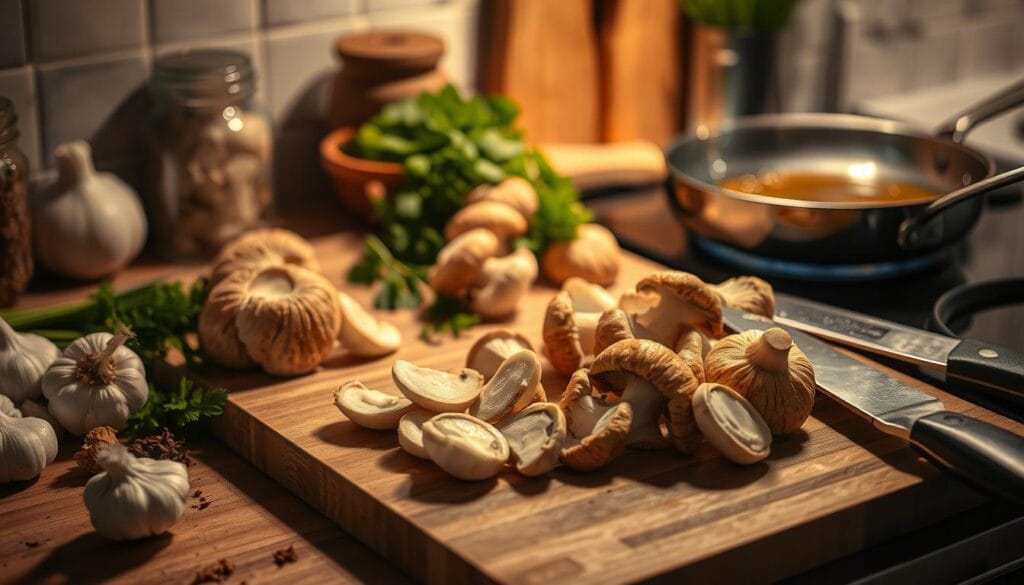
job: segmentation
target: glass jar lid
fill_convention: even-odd
[[[164,96],[189,107],[204,107],[232,102],[250,97],[255,91],[255,74],[249,56],[241,52],[226,50],[198,50],[164,56],[155,61],[153,77],[150,85],[151,91],[159,97]]]

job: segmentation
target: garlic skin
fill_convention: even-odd
[[[13,418],[21,418],[22,414],[18,408],[14,404],[7,396],[0,394],[0,413],[1,413]]]
[[[17,406],[22,404],[26,399],[35,399],[41,396],[41,380],[47,368],[59,358],[61,353],[55,344],[38,335],[26,333],[17,333],[4,320],[0,318],[0,395],[5,395]]]
[[[88,480],[84,490],[84,500],[94,527],[99,534],[111,540],[133,540],[164,533],[183,516],[189,485],[189,478],[185,465],[177,462],[133,457],[123,445],[114,445],[99,451],[96,463],[105,471]]]
[[[91,149],[85,141],[75,141],[56,147],[55,154],[59,177],[32,210],[34,244],[37,260],[51,270],[62,275],[85,280],[96,279],[110,274],[125,266],[141,252],[147,236],[146,216],[136,194],[128,185],[112,174],[96,172],[91,159]]]
[[[0,484],[14,481],[29,480],[39,475],[46,465],[52,462],[56,456],[58,447],[56,436],[51,426],[41,419],[28,417],[12,416],[0,411]]]
[[[62,356],[47,371],[42,380],[42,392],[49,402],[49,410],[59,424],[72,434],[80,436],[98,426],[110,426],[117,430],[124,429],[130,414],[140,409],[148,399],[148,386],[142,361],[135,353],[123,345],[131,334],[122,326],[116,335],[103,332],[91,334],[76,340],[66,348]]]

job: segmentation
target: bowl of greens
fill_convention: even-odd
[[[348,154],[347,147],[357,135],[358,131],[355,127],[343,127],[331,132],[320,143],[321,164],[324,170],[331,178],[335,189],[342,202],[363,219],[370,219],[374,208],[373,201],[393,193],[403,184],[405,176],[404,165],[400,162],[388,160],[376,160]]]

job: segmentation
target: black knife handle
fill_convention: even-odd
[[[1024,504],[1024,438],[1003,429],[977,419],[947,411],[941,411],[916,420],[911,429],[910,441],[937,465],[955,473],[965,480],[986,491],[1018,504]]]
[[[1006,348],[970,339],[964,339],[948,354],[946,376],[948,380],[958,380],[981,386],[1020,398],[1024,398],[1024,355]]]

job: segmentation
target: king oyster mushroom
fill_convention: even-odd
[[[305,239],[291,231],[277,228],[267,228],[250,231],[229,242],[222,247],[212,264],[211,286],[215,285],[229,275],[241,269],[286,264],[292,264],[320,273],[321,268],[312,247]]]
[[[535,255],[525,248],[520,248],[511,254],[501,257],[488,258],[484,263],[477,283],[478,287],[471,290],[470,311],[489,319],[495,319],[507,316],[514,312],[520,301],[536,278],[538,270]]]
[[[557,466],[564,441],[566,437],[566,418],[557,404],[545,402],[531,405],[522,411],[502,421],[497,427],[507,440],[517,471],[526,476],[538,476],[548,472]]]
[[[595,353],[598,354],[608,347],[619,341],[630,339],[643,339],[654,340],[654,335],[623,310],[619,309],[612,309],[602,313],[595,331]],[[709,342],[699,330],[691,329],[683,333],[674,349],[689,367],[699,382],[704,382],[703,359],[710,347]]]
[[[461,413],[443,413],[434,416],[422,425],[422,438],[424,447],[431,460],[452,476],[466,480],[481,480],[495,476],[501,471],[510,454],[509,445],[504,436],[493,426],[472,416]]]
[[[436,413],[420,409],[416,409],[406,414],[399,420],[398,427],[398,438],[401,448],[412,455],[429,461],[430,457],[423,444],[423,433],[422,428],[425,423],[433,417]]]
[[[395,360],[392,369],[392,377],[401,392],[411,401],[428,410],[435,412],[463,412],[479,397],[483,384],[483,378],[476,370],[464,369],[457,373],[453,373],[417,366],[407,360]]]
[[[343,384],[334,394],[334,404],[348,419],[362,427],[377,430],[394,429],[398,427],[399,419],[417,408],[413,402],[402,396],[397,396],[373,389],[368,388],[359,381],[350,381]]]
[[[494,375],[484,386],[477,400],[469,407],[469,414],[486,421],[493,423],[522,410],[532,403],[536,394],[542,372],[541,365],[533,351],[523,350],[510,356],[503,362]]]
[[[769,318],[773,318],[775,310],[775,301],[772,286],[762,279],[752,276],[741,276],[729,279],[717,285],[710,285],[710,288],[718,295],[722,305]]]
[[[490,200],[480,200],[464,207],[453,215],[445,226],[444,232],[445,238],[449,241],[468,231],[479,228],[484,228],[496,235],[503,244],[507,244],[513,239],[526,233],[528,229],[527,218],[514,207],[500,201]]]
[[[619,307],[628,313],[634,315],[635,320],[649,331],[654,340],[670,348],[676,348],[682,334],[691,329],[698,329],[706,335],[715,338],[721,337],[723,330],[721,307],[718,297],[702,280],[692,274],[676,271],[664,271],[649,275],[638,282],[634,293],[626,293],[620,299]]]
[[[436,262],[429,275],[429,282],[432,288],[441,293],[456,295],[461,294],[479,280],[485,262],[498,254],[501,243],[494,233],[484,228],[477,228],[463,233],[450,241],[439,251]]]
[[[693,419],[690,401],[698,384],[695,377],[680,356],[668,348],[654,341],[633,339],[616,342],[597,356],[590,368],[590,376],[600,390],[616,395],[622,401],[631,404],[634,416],[627,445],[631,447],[653,449],[667,446],[660,424],[660,418],[663,414],[667,417],[669,436],[673,445],[682,453],[692,453],[700,442],[700,433]]]
[[[467,194],[466,201],[467,206],[485,200],[502,202],[516,209],[527,219],[531,218],[538,209],[539,201],[535,190],[527,180],[517,175],[507,178],[497,185],[484,184],[475,188]]]
[[[696,422],[704,437],[725,457],[739,464],[752,464],[769,456],[772,434],[765,421],[753,406],[747,400],[730,388],[720,384],[706,383],[699,386],[693,397],[693,410]]]
[[[542,257],[541,265],[544,275],[556,284],[560,284],[574,276],[602,286],[610,286],[618,275],[621,253],[619,245],[613,234],[606,228],[598,224],[588,223],[579,226],[576,239],[565,242],[556,242],[547,247]]]
[[[781,328],[772,328],[765,331],[752,330],[726,337],[718,341],[705,358],[706,381],[725,385],[733,389],[750,401],[767,423],[773,434],[782,435],[797,431],[810,414],[813,407],[816,387],[813,367],[801,350],[794,344],[789,334]]]
[[[564,283],[563,288],[548,304],[543,325],[543,337],[548,356],[556,371],[564,375],[569,375],[579,367],[586,356],[593,355],[595,344],[595,332],[601,313],[615,306],[615,298],[602,288],[577,278],[570,278]]]
[[[351,297],[343,292],[339,292],[338,297],[342,315],[342,323],[338,335],[338,339],[343,347],[353,355],[361,357],[377,357],[395,352],[400,347],[402,340],[401,333],[393,324],[377,319],[367,311]]]
[[[623,452],[633,419],[633,409],[627,401],[609,405],[592,396],[592,388],[587,369],[580,369],[573,373],[558,405],[566,420],[567,436],[560,454],[561,461],[571,468],[581,471],[595,470],[605,466]]]
[[[466,367],[478,371],[486,381],[491,378],[505,359],[522,350],[534,351],[532,346],[526,338],[519,334],[504,329],[500,329],[488,333],[478,338],[467,354]]]

